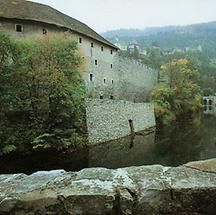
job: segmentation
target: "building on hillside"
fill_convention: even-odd
[[[168,48],[163,51],[163,55],[168,56],[169,55],[173,55],[177,53],[184,53],[185,51],[179,48]]]
[[[140,52],[140,48],[138,43],[135,41],[131,42],[130,42],[127,47],[127,50],[129,54],[139,53]]]
[[[207,114],[212,114],[216,115],[216,95],[212,96],[204,96],[203,99],[204,113]]]
[[[70,33],[78,43],[79,46],[82,50],[86,59],[86,68],[84,73],[82,73],[88,90],[91,92],[93,87],[97,88],[98,90],[94,92],[96,97],[103,96],[104,92],[109,91],[110,96],[111,96],[113,88],[114,77],[113,66],[114,57],[118,49],[117,47],[105,39],[85,24],[58,11],[49,6],[24,0],[0,0],[0,27],[7,30],[14,36],[23,38],[32,37],[50,34]]]
[[[46,5],[23,0],[0,0],[0,29],[6,30],[12,35],[21,38],[27,38],[57,34],[65,34],[70,35],[77,41],[79,49],[81,50],[85,58],[86,65],[82,75],[84,81],[87,89],[87,97],[96,99],[91,108],[91,111],[87,112],[87,119],[89,138],[91,143],[120,138],[131,133],[131,126],[134,121],[134,133],[155,125],[153,105],[141,103],[146,101],[150,92],[157,82],[158,72],[135,60],[123,58],[118,53],[118,47],[114,45],[101,36],[85,24],[77,20],[62,13],[51,7]],[[102,108],[102,115],[93,115]],[[91,103],[86,102],[87,110]],[[102,119],[102,125],[96,123]],[[134,105],[133,101],[139,103]],[[127,111],[127,115],[123,114]],[[112,134],[116,132],[116,136]],[[125,132],[120,132],[122,130]]]
[[[147,55],[147,51],[148,50],[144,49],[140,51],[140,54],[146,56]]]
[[[193,51],[191,52],[195,51],[196,52],[197,51],[202,52],[202,47],[203,46],[199,45],[198,46],[193,48],[191,47],[186,47],[185,50],[186,52]]]
[[[64,14],[49,6],[33,2],[22,0],[0,0],[0,28],[5,29],[11,34],[17,37],[26,38],[50,34],[59,34],[66,33],[71,35],[78,43],[78,45],[86,59],[86,66],[85,70],[82,74],[84,80],[87,87],[88,95],[96,98],[125,99],[124,97],[128,88],[121,90],[124,85],[120,86],[123,80],[131,84],[130,90],[134,86],[134,93],[135,97],[127,96],[133,101],[145,101],[146,97],[142,97],[135,95],[137,91],[145,91],[143,94],[147,95],[150,91],[155,83],[155,72],[143,65],[138,65],[132,61],[131,64],[126,60],[124,61],[118,57],[118,50],[119,48],[108,41],[85,24],[75,19]],[[140,72],[140,78],[144,78],[143,83],[136,88],[136,81],[126,79],[133,73],[138,80],[139,78],[135,71]],[[139,49],[138,43],[133,43],[128,47],[130,50]],[[150,81],[151,84],[147,83],[147,88],[145,85],[146,81]],[[124,92],[124,95],[121,95],[120,92]],[[137,65],[140,68],[136,70]],[[140,69],[141,67],[144,71],[140,71]],[[126,64],[122,67],[123,62]],[[127,93],[131,95],[131,91]],[[148,72],[152,71],[152,74]]]

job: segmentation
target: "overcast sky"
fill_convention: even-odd
[[[146,27],[154,26],[175,25],[182,25],[212,21],[216,21],[216,0],[33,0],[31,1],[39,2],[50,5],[64,13],[77,19],[87,24],[95,30],[99,32],[104,32],[104,31],[122,28],[137,28],[142,29]]]

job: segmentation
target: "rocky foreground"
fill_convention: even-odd
[[[166,214],[216,214],[216,159],[206,161],[189,163],[179,167],[165,167],[158,165],[151,166],[131,167],[113,170],[102,168],[97,168],[85,169],[79,172],[67,172],[60,170],[45,172],[38,172],[29,176],[22,174],[0,175],[0,215],[35,215],[55,215],[138,215]]]

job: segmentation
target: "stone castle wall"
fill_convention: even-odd
[[[151,90],[157,82],[158,72],[135,60],[124,58],[118,55],[117,50],[93,39],[87,36],[72,32],[67,29],[53,25],[34,21],[10,19],[4,19],[0,18],[0,29],[5,29],[12,35],[19,38],[24,38],[39,37],[43,36],[43,29],[47,30],[47,34],[61,34],[66,33],[76,40],[79,48],[85,59],[85,68],[82,75],[84,81],[88,92],[87,93],[88,96],[94,98],[116,99],[133,101],[138,102],[145,102]],[[17,24],[22,25],[24,31],[20,32],[16,32],[15,27]]]
[[[157,82],[157,71],[150,69],[143,64],[135,60],[123,58],[119,56],[117,50],[113,47],[109,46],[87,36],[72,32],[67,29],[44,23],[24,20],[6,19],[0,19],[0,28],[7,29],[10,33],[16,37],[26,38],[38,36],[43,36],[43,29],[46,29],[47,33],[56,34],[61,34],[66,33],[76,40],[80,50],[85,59],[85,66],[81,74],[87,89],[87,97],[94,99],[96,101],[87,102],[87,121],[89,137],[89,142],[92,143],[104,142],[120,138],[131,134],[131,128],[129,122],[130,119],[135,132],[144,130],[147,128],[155,126],[154,110],[153,105],[139,102],[146,102],[148,95]],[[16,32],[15,27],[17,24],[22,25],[22,32]]]
[[[89,139],[89,143],[93,144],[101,142],[104,142],[120,138],[132,134],[131,128],[132,129],[130,124],[132,124],[134,132],[139,132],[151,127],[155,127],[155,122],[154,109],[153,105],[149,103],[135,103],[126,101],[118,100],[95,100],[86,99],[86,116],[88,131]]]
[[[139,102],[144,102],[147,100],[150,93],[154,86],[157,84],[158,80],[158,71],[155,70],[150,68],[136,60],[125,58],[118,55],[116,55],[114,65],[114,69],[118,77],[118,84],[116,88],[116,96],[118,99],[122,99],[130,101]]]
[[[117,76],[113,68],[114,61],[116,53],[116,50],[112,49],[112,48],[102,44],[99,42],[91,40],[90,38],[82,37],[82,43],[79,43],[79,47],[80,49],[83,53],[86,61],[85,70],[82,74],[87,89],[87,93],[88,97],[96,98],[99,99],[102,95],[102,97],[107,99],[113,96],[115,87],[117,83]],[[93,46],[92,48],[92,44],[93,42]]]
[[[151,91],[158,81],[158,71],[154,70],[139,62],[135,60],[124,58],[120,56],[115,52],[113,52],[113,55],[110,55],[110,51],[105,49],[101,54],[100,48],[96,43],[95,48],[91,48],[91,56],[87,55],[86,58],[87,61],[86,68],[83,78],[86,84],[89,97],[97,99],[99,98],[108,99],[112,98],[113,99],[130,101],[135,102],[146,102]],[[87,46],[88,42],[87,40],[86,43],[84,53],[88,53],[90,48]],[[95,60],[97,60],[97,65],[95,65]],[[92,75],[92,80],[90,79],[90,75]],[[83,50],[83,44],[82,47]]]

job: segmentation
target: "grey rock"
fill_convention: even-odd
[[[121,100],[110,100],[106,99],[102,100],[98,99],[85,99],[86,111],[86,117],[88,132],[88,140],[90,145],[95,145],[93,144],[101,143],[113,140],[117,140],[120,138],[126,137],[131,134],[131,129],[129,123],[130,119],[131,120],[134,128],[134,132],[141,132],[147,129],[152,128],[156,126],[154,110],[154,106],[153,103],[137,103]]]
[[[0,215],[21,215],[26,214],[31,215],[35,214],[42,215],[48,215],[52,214],[61,215],[133,215],[160,214],[215,214],[216,208],[216,171],[214,168],[216,163],[216,159],[206,161],[195,162],[176,167],[165,167],[158,165],[122,168],[114,170],[102,168],[98,168],[84,169],[79,172],[66,172],[63,170],[59,170],[47,172],[38,172],[28,176],[23,174],[0,175]]]

